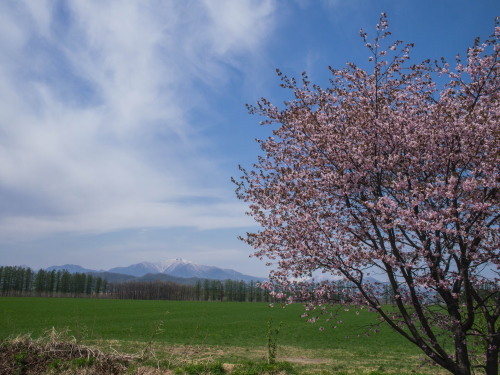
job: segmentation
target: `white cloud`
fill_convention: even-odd
[[[19,237],[26,239],[30,239],[51,234],[64,233],[98,234],[115,231],[140,228],[152,228],[193,227],[200,230],[208,230],[222,228],[234,228],[247,226],[251,224],[250,219],[244,215],[245,206],[237,204],[223,203],[208,205],[191,205],[172,203],[123,202],[113,206],[109,205],[101,210],[95,208],[84,212],[72,213],[66,215],[10,216],[1,221],[0,230],[0,236],[5,240],[12,241]]]
[[[206,85],[220,85],[226,72],[224,63],[236,67],[239,59],[249,59],[260,50],[272,25],[273,1],[231,1],[179,2],[175,1],[113,2],[80,0],[67,3],[68,9],[58,9],[55,2],[20,2],[16,5],[0,4],[0,48],[8,53],[0,57],[0,189],[14,198],[0,216],[0,234],[9,237],[67,232],[96,232],[138,227],[194,226],[198,228],[231,227],[248,224],[240,204],[223,195],[230,191],[223,182],[203,180],[208,174],[220,172],[217,165],[202,153],[207,141],[199,130],[207,124],[194,123],[190,115],[193,109],[203,105],[205,92],[196,85],[201,80]],[[203,199],[198,203],[184,204],[178,200],[187,197],[212,198],[215,204]]]
[[[202,1],[207,9],[210,23],[207,38],[211,48],[221,57],[225,57],[234,53],[252,51],[256,49],[271,27],[274,3],[268,0],[259,2],[253,1],[244,1],[222,0],[217,1],[206,0]]]

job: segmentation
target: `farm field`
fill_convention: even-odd
[[[267,353],[268,322],[271,318],[274,328],[282,321],[282,327],[277,337],[277,360],[290,362],[303,374],[371,374],[409,373],[437,374],[437,368],[420,367],[419,351],[387,327],[382,326],[380,332],[369,336],[365,335],[367,325],[377,322],[374,314],[362,310],[358,316],[354,311],[342,311],[342,324],[330,322],[336,325],[335,329],[323,323],[309,324],[300,316],[303,312],[303,306],[297,304],[282,308],[278,305],[273,308],[264,303],[155,301],[119,300],[101,299],[2,297],[0,301],[0,340],[28,334],[35,338],[45,335],[52,328],[85,345],[93,345],[103,350],[115,350],[127,353],[135,353],[146,348],[154,352],[157,359],[167,358],[187,362],[219,361],[225,363],[238,363],[246,360],[265,361]],[[324,324],[325,331],[318,330]]]

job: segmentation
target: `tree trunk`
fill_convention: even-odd
[[[499,371],[499,352],[498,347],[496,347],[492,345],[490,345],[487,351],[486,356],[486,375],[498,375]]]

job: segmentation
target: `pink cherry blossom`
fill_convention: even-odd
[[[294,97],[280,109],[265,98],[249,108],[250,113],[264,116],[262,124],[273,126],[273,136],[259,142],[263,152],[251,171],[241,168],[243,175],[237,183],[237,196],[249,204],[249,213],[262,228],[241,238],[254,248],[256,257],[269,259],[275,266],[266,287],[289,300],[307,303],[307,321],[335,317],[339,304],[362,307],[378,313],[380,319],[417,346],[433,361],[454,374],[471,374],[473,366],[482,367],[488,375],[498,374],[499,327],[499,201],[500,73],[497,20],[495,34],[482,43],[477,39],[453,70],[445,60],[409,65],[408,60],[413,44],[390,43],[387,19],[384,13],[376,28],[376,37],[369,44],[364,30],[359,33],[372,56],[373,70],[366,71],[349,62],[343,70],[331,69],[331,85],[325,89],[313,84],[304,72],[301,84],[278,71],[282,86],[290,90]],[[343,277],[341,281],[321,283],[293,281],[308,278],[316,270]],[[385,273],[388,283],[369,283],[367,273]],[[452,351],[442,342],[452,342]],[[438,85],[433,79],[440,76]]]

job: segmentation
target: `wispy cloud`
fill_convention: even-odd
[[[80,0],[69,2],[40,1],[6,2],[0,4],[0,105],[0,191],[4,199],[0,208],[0,234],[9,237],[65,232],[98,232],[150,226],[193,226],[199,228],[229,227],[246,224],[241,205],[225,195],[231,188],[206,178],[212,173],[220,173],[217,164],[204,155],[203,150],[209,146],[201,130],[208,125],[194,122],[191,113],[204,105],[208,88],[228,84],[229,67],[236,70],[239,61],[252,59],[262,48],[273,25],[274,3],[270,1],[185,1],[113,2]]]

